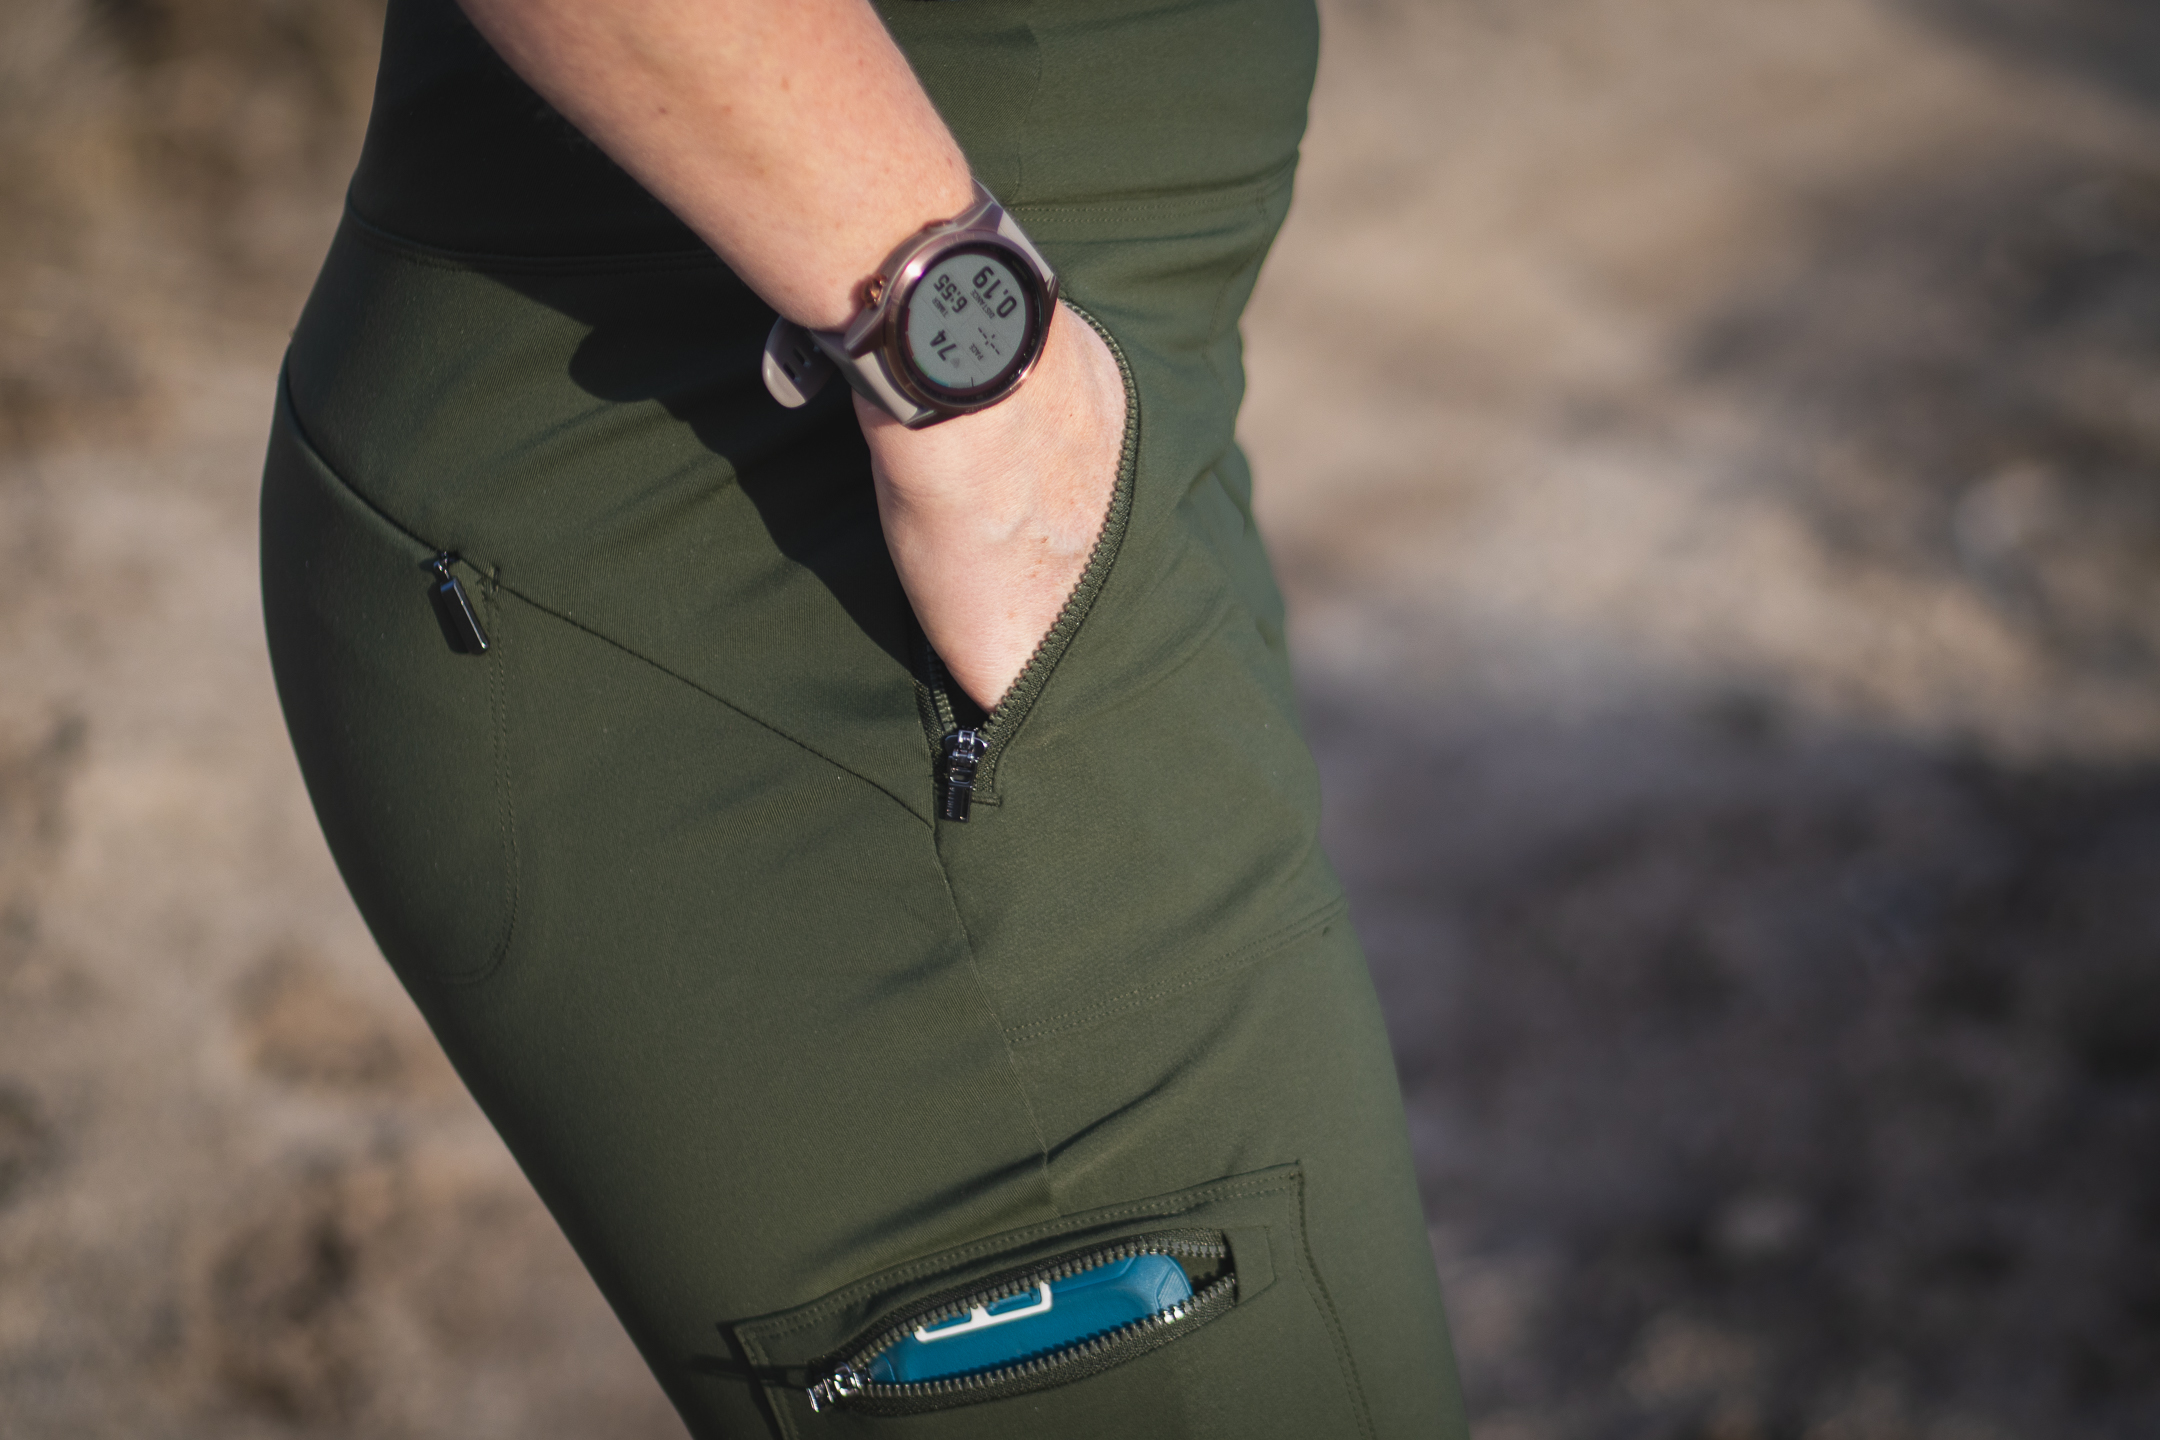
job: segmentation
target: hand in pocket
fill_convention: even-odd
[[[1037,369],[1009,400],[986,410],[912,432],[859,396],[855,407],[869,444],[884,534],[903,585],[926,635],[955,680],[985,709],[992,709],[1019,675],[1080,580],[1111,503],[1124,434],[1125,394],[1115,358],[1091,326],[1061,304]]]

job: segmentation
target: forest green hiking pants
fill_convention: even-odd
[[[1279,616],[1232,428],[1242,384],[1235,322],[1290,195],[1287,165],[1108,202],[1018,201],[1012,207],[1122,359],[1131,409],[1114,507],[1080,593],[984,733],[989,742],[967,821],[941,818],[937,750],[955,715],[886,556],[861,437],[844,393],[786,412],[763,393],[758,352],[772,313],[706,252],[488,254],[446,246],[368,210],[367,165],[292,347],[271,442],[261,509],[265,611],[280,695],[331,850],[379,944],[698,1437],[1436,1437],[1463,1429],[1386,1037],[1337,882],[1318,848],[1316,775],[1297,728]],[[1195,1294],[1144,1324],[1002,1369],[926,1385],[862,1380],[880,1349],[1113,1255],[1174,1255]],[[484,654],[453,650],[431,600],[440,555],[488,639]],[[931,81],[937,52],[905,26],[971,6],[894,6],[894,27]]]

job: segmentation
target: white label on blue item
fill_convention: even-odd
[[[1017,1296],[996,1302],[993,1306],[975,1306],[966,1317],[957,1317],[933,1327],[918,1327],[913,1336],[919,1341],[927,1343],[972,1333],[1016,1320],[1048,1313],[1053,1305],[1051,1285],[1046,1282],[1038,1285],[1034,1303],[1016,1306],[1013,1302],[1026,1297]]]

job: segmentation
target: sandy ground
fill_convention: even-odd
[[[1292,608],[1338,855],[1384,990],[1480,1439],[1897,1440],[2146,1436],[2160,1430],[2160,605],[2160,28],[2134,0],[1631,0],[1333,0],[1300,200],[1250,316],[1248,438]],[[171,38],[76,85],[99,41],[64,0],[27,0],[0,37],[0,180],[23,223],[1,240],[0,416],[12,426],[0,469],[0,1432],[10,1437],[673,1436],[681,1431],[506,1155],[455,1084],[354,917],[316,832],[276,715],[254,595],[253,489],[279,341],[327,231],[365,90],[365,6],[196,5]],[[111,184],[57,190],[25,133]],[[187,206],[134,198],[188,164]],[[116,141],[110,114],[173,140],[168,151]],[[283,136],[262,155],[217,137]]]

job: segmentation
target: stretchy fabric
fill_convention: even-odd
[[[1130,410],[1117,501],[1085,582],[1012,697],[995,712],[970,820],[938,819],[937,742],[954,718],[883,547],[862,439],[842,393],[790,413],[764,395],[757,361],[772,313],[678,223],[503,67],[448,0],[392,0],[376,110],[349,209],[294,339],[272,437],[261,512],[266,626],[293,741],[331,848],[382,949],[698,1437],[1460,1436],[1461,1414],[1384,1031],[1337,883],[1318,847],[1316,775],[1297,728],[1280,615],[1232,428],[1243,387],[1237,321],[1286,206],[1317,40],[1308,0],[890,0],[881,10],[987,186],[1011,207],[1122,358]],[[1227,1237],[1236,1302],[1153,1349],[1028,1394],[900,1414],[809,1404],[804,1387],[877,1316],[1085,1244],[1171,1229]],[[447,551],[492,643],[483,655],[454,653],[430,609],[427,559]]]

